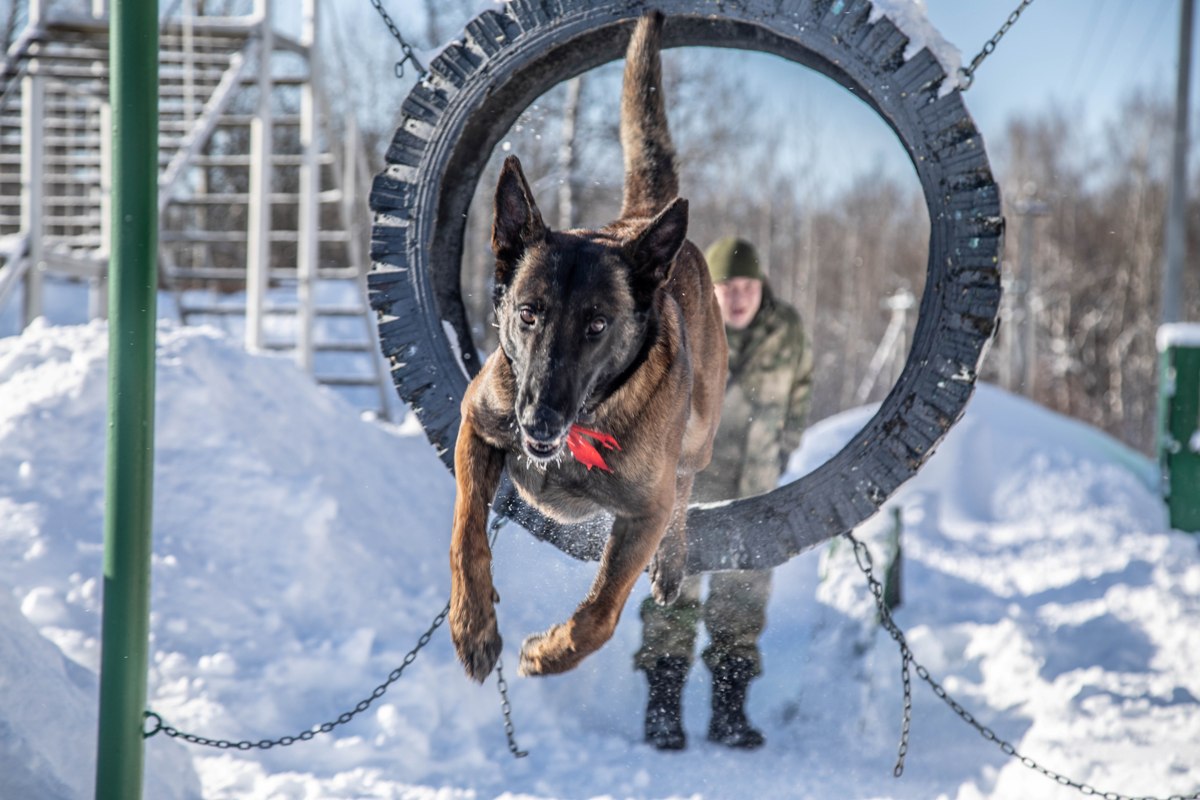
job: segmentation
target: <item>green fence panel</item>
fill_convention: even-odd
[[[1163,479],[1163,490],[1168,506],[1172,528],[1184,531],[1200,532],[1200,323],[1178,323],[1161,326],[1158,335],[1158,348],[1160,356],[1159,456]]]

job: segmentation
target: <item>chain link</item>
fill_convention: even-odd
[[[848,531],[843,535],[852,543],[857,564],[866,577],[871,593],[874,597],[880,623],[898,645],[902,664],[901,668],[904,700],[900,742],[894,774],[897,778],[902,775],[908,748],[912,711],[910,669],[923,681],[930,686],[936,696],[949,706],[954,713],[974,729],[986,740],[993,743],[1006,755],[1017,760],[1025,767],[1039,773],[1065,787],[1075,788],[1084,795],[1101,797],[1105,800],[1161,800],[1150,796],[1129,796],[1113,792],[1103,792],[1090,785],[1070,778],[1043,766],[1031,758],[1022,754],[1009,742],[1003,739],[954,699],[923,665],[916,661],[903,632],[895,622],[884,599],[884,586],[874,575],[872,556],[865,544]],[[1200,791],[1185,795],[1173,794],[1164,800],[1200,800]]]
[[[1016,22],[1026,8],[1031,4],[1034,0],[1022,0],[1016,8],[1010,15],[994,36],[984,45],[982,49],[974,58],[968,67],[959,69],[961,91],[965,91],[971,87],[974,79],[974,74],[983,61],[995,50],[998,43]]]
[[[513,757],[518,759],[528,757],[528,752],[520,749],[516,742],[514,725],[512,721],[511,706],[508,696],[508,686],[503,674],[503,666],[502,659],[498,657],[496,663],[497,687],[501,700],[501,709],[504,722],[504,727],[508,748]],[[508,523],[508,518],[503,516],[497,516],[491,525],[491,544],[493,548],[498,535],[499,529]]]
[[[525,758],[529,752],[519,749],[515,739],[515,730],[511,716],[511,706],[508,698],[507,683],[503,676],[503,670],[502,659],[498,658],[496,663],[497,681],[498,690],[501,697],[501,710],[505,721],[504,726],[508,748],[515,758]]]
[[[352,710],[343,713],[335,719],[313,727],[296,735],[258,741],[213,739],[181,731],[165,723],[161,715],[150,710],[144,711],[144,721],[150,725],[143,730],[143,738],[148,739],[159,733],[192,744],[226,750],[230,749],[244,751],[255,749],[266,750],[276,747],[286,747],[301,741],[309,741],[317,735],[328,733],[347,723],[370,708],[374,701],[382,697],[391,685],[401,678],[406,668],[416,659],[417,655],[430,641],[435,631],[442,625],[449,613],[451,603],[447,602],[426,631],[420,636],[416,645],[403,659],[401,665],[392,671],[384,682],[375,688],[369,696],[356,704]],[[498,659],[497,664],[498,688],[502,701],[501,708],[504,718],[504,726],[510,752],[517,758],[524,758],[528,753],[519,749],[516,743],[506,682]],[[497,515],[490,528],[491,545],[494,546],[499,531],[509,520]]]
[[[404,64],[409,61],[422,79],[427,75],[427,71],[417,58],[413,49],[404,38],[394,21],[384,8],[381,0],[369,0],[382,19],[389,32],[400,44],[404,57],[394,65],[394,72],[396,77],[401,79],[404,75]]]
[[[449,602],[434,619],[431,625],[420,637],[417,644],[404,658],[400,666],[392,671],[385,682],[376,687],[369,696],[357,703],[353,709],[343,713],[334,720],[328,721],[296,735],[256,741],[247,740],[235,741],[220,739],[212,739],[184,732],[165,724],[161,716],[151,711],[144,712],[144,719],[151,723],[151,727],[143,732],[144,738],[149,738],[158,733],[193,744],[221,749],[234,749],[244,751],[255,749],[267,750],[279,746],[290,746],[299,741],[307,741],[319,734],[329,733],[339,726],[347,724],[371,706],[373,702],[383,696],[391,685],[401,678],[405,669],[416,659],[418,652],[427,645],[436,629],[441,626],[449,612]]]

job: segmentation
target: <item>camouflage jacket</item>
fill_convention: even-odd
[[[799,446],[809,402],[813,356],[797,310],[775,298],[764,281],[762,306],[752,322],[743,331],[726,330],[729,343],[729,377],[712,459],[708,468],[697,476],[692,500],[709,501],[738,498],[773,490],[792,451]]]

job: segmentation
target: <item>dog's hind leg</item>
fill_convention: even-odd
[[[606,546],[599,571],[588,596],[566,623],[554,626],[544,633],[529,636],[522,645],[519,672],[525,676],[556,674],[570,670],[611,638],[625,603],[635,583],[654,553],[670,520],[671,509],[664,503],[661,508],[642,518],[617,518]]]
[[[677,597],[683,580],[687,550],[686,529],[687,508],[694,480],[694,474],[688,473],[677,476],[675,503],[667,530],[655,554],[650,561],[649,572],[653,597],[661,605],[668,605]]]
[[[457,653],[470,677],[481,683],[490,674],[500,654],[502,643],[497,627],[494,604],[498,599],[491,576],[491,552],[486,532],[488,508],[498,485],[504,461],[504,453],[479,438],[468,412],[461,425],[455,451],[455,470],[457,489],[450,553],[451,574],[450,631]]]

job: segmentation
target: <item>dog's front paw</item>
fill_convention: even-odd
[[[673,547],[669,553],[667,548],[661,547],[651,560],[649,567],[652,594],[658,605],[669,605],[678,597],[684,576],[684,558],[682,553],[675,552]]]
[[[523,643],[520,656],[519,674],[523,676],[536,676],[562,673],[571,669],[579,663],[586,654],[577,652],[565,625],[556,625],[543,633],[530,635]]]
[[[480,683],[484,681],[493,669],[501,653],[502,641],[498,628],[494,609],[490,604],[485,608],[478,608],[472,613],[467,613],[461,609],[453,608],[450,617],[450,630],[457,654],[469,677]]]

